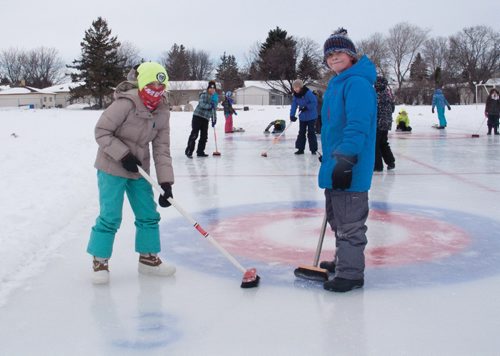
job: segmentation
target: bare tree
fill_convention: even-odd
[[[362,55],[366,55],[375,65],[379,74],[387,78],[389,77],[389,57],[387,44],[385,39],[383,35],[379,33],[375,33],[365,40],[360,41],[357,45],[358,52]]]
[[[42,88],[60,83],[64,77],[64,70],[65,66],[62,60],[58,55],[58,51],[54,48],[39,47],[39,48],[27,52],[25,66],[26,78],[26,82],[35,87]]]
[[[448,48],[448,39],[444,37],[437,37],[435,38],[431,38],[423,43],[422,53],[425,61],[429,68],[428,68],[430,73],[435,73],[438,67],[442,69],[447,67]]]
[[[0,67],[5,76],[11,83],[15,84],[19,84],[24,78],[24,71],[21,59],[22,53],[19,49],[15,48],[8,48],[10,49],[0,51]]]
[[[407,74],[409,73],[410,67],[413,62],[416,55],[427,37],[429,30],[420,28],[420,27],[406,23],[397,24],[389,30],[389,35],[387,39],[387,45],[390,61],[397,79],[398,85],[400,89]]]
[[[19,84],[23,79],[27,85],[42,88],[56,84],[61,82],[64,77],[64,63],[58,55],[58,51],[54,48],[39,47],[28,51],[13,49],[6,50],[0,53],[0,65],[8,78],[12,83]]]
[[[484,26],[467,27],[457,34],[450,37],[450,61],[453,67],[460,71],[463,77],[469,84],[470,89],[474,92],[474,82],[484,81],[490,78],[492,74],[500,70],[500,33],[493,30],[492,28]]]
[[[188,58],[190,70],[190,76],[192,80],[207,80],[211,78],[213,72],[215,67],[213,62],[210,58],[209,53],[205,51],[192,49],[193,50],[188,50]]]
[[[128,41],[123,41],[120,45],[117,50],[118,55],[121,59],[123,61],[123,65],[125,73],[126,73],[132,68],[136,65],[142,62],[142,58],[139,54],[140,52],[138,48],[132,43]]]

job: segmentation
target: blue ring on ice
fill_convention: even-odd
[[[365,271],[365,288],[375,289],[421,287],[465,282],[500,274],[500,239],[498,235],[500,228],[500,222],[484,217],[453,210],[430,207],[370,201],[370,208],[384,212],[400,212],[451,224],[465,231],[470,236],[470,245],[457,253],[433,260],[404,265],[368,267]],[[235,279],[235,283],[241,281],[242,273],[238,270],[218,251],[195,230],[184,218],[180,217],[162,223],[161,238],[165,259],[200,271]],[[324,201],[293,201],[289,202],[265,203],[215,208],[196,213],[194,217],[203,228],[223,219],[238,218],[248,214],[299,209],[316,209],[324,207]],[[296,266],[272,265],[262,261],[240,257],[235,253],[236,259],[245,267],[256,267],[261,279],[261,285],[286,286],[305,288],[322,288],[322,283],[303,281],[295,278],[293,271]]]

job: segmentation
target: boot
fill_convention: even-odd
[[[319,267],[323,269],[326,269],[329,273],[334,274],[335,272],[335,262],[333,261],[321,261]]]
[[[487,135],[491,135],[492,127],[490,126],[488,126],[488,130]]]
[[[93,266],[92,283],[95,284],[106,284],[109,282],[109,278],[108,259],[103,258],[99,258],[94,256],[93,262]]]
[[[333,280],[325,282],[324,285],[324,289],[329,291],[338,292],[344,292],[351,291],[351,290],[363,287],[364,283],[364,279],[353,280],[341,278],[342,277],[335,277]]]
[[[185,149],[185,154],[188,158],[192,159],[193,158],[192,153],[193,153],[189,148],[189,147]]]
[[[142,274],[161,276],[167,277],[175,274],[176,270],[175,266],[164,263],[161,260],[156,254],[141,254],[139,258],[138,271]]]
[[[209,155],[203,152],[199,153],[197,153],[197,156],[200,157],[208,157]]]
[[[304,150],[299,150],[301,149],[298,150],[293,154],[298,155],[304,154]]]
[[[395,163],[392,163],[387,165],[387,170],[391,170],[395,169]]]

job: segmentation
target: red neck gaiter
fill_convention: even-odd
[[[160,85],[162,86],[147,84],[143,89],[139,91],[139,96],[144,105],[151,111],[155,110],[159,105],[161,101],[163,94],[165,90],[165,85]]]

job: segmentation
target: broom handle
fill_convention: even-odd
[[[170,204],[187,220],[193,225],[198,232],[202,235],[220,251],[234,266],[244,273],[247,271],[237,260],[214,239],[177,203],[172,197],[167,199]],[[149,176],[142,168],[143,167],[138,166],[139,172],[152,186],[159,194],[163,195],[164,192],[160,185]]]
[[[293,121],[291,121],[289,125],[275,138],[273,138],[273,142],[269,146],[264,152],[266,152],[271,149],[276,142],[278,142],[278,141],[283,134],[292,126]]]
[[[218,152],[217,142],[217,138],[216,133],[215,126],[213,126],[214,136],[215,148],[215,152]],[[215,119],[216,115],[215,110],[213,110],[212,113],[212,119]]]
[[[322,250],[322,247],[326,231],[327,221],[327,216],[326,212],[325,212],[322,224],[319,238],[315,255],[313,266],[316,267],[318,266],[319,262],[320,255]]]

